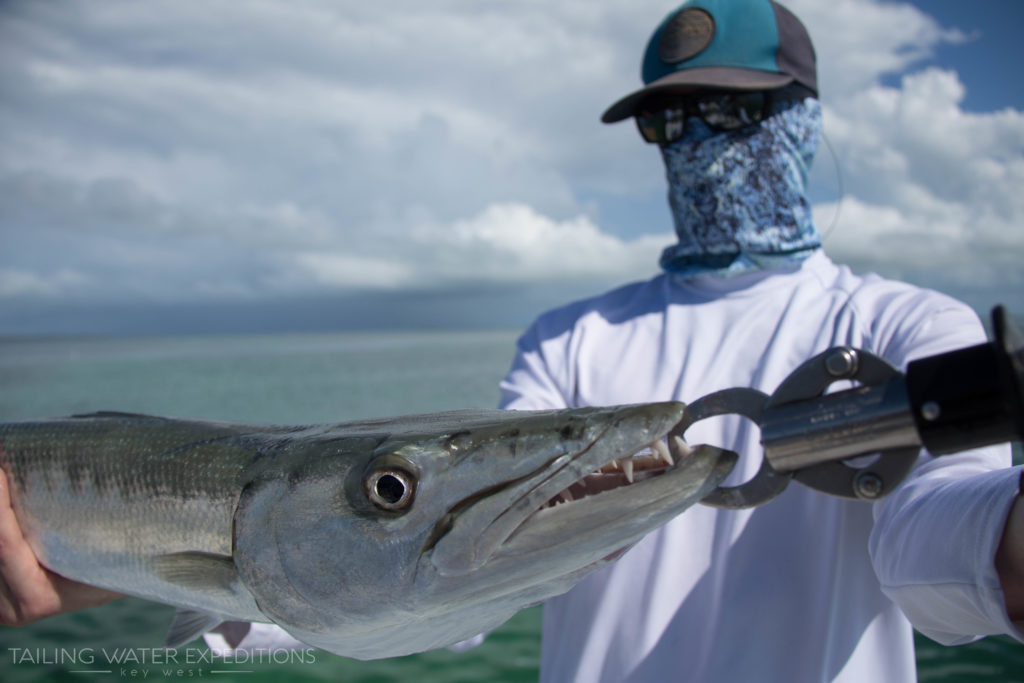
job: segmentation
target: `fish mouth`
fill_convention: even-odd
[[[527,562],[532,554],[544,557],[544,565],[558,571],[561,564],[573,571],[617,553],[707,494],[729,473],[732,462],[723,465],[724,452],[703,446],[693,449],[671,430],[681,421],[685,408],[681,402],[620,407],[613,420],[581,449],[546,462],[534,473],[490,492],[459,513],[436,544],[433,563],[444,575],[459,575],[490,565]],[[565,557],[566,562],[551,562],[552,550]]]
[[[669,434],[653,441],[632,455],[613,459],[559,491],[518,525],[495,555],[514,555],[522,557],[528,553],[552,549],[552,539],[558,545],[586,545],[582,536],[599,530],[609,538],[599,545],[603,548],[590,564],[602,564],[621,557],[637,540],[636,528],[652,526],[643,508],[664,501],[671,487],[659,486],[656,491],[647,483],[676,471],[691,472],[695,454],[708,452],[690,446],[679,435]],[[620,519],[629,514],[637,515],[639,523],[621,524]],[[558,539],[560,530],[572,528],[571,539]],[[679,512],[697,500],[693,500],[684,506],[676,504]],[[699,480],[703,485],[708,478],[699,474]],[[714,486],[702,486],[701,490],[709,491]],[[619,542],[607,542],[621,535]]]
[[[642,450],[627,457],[615,459],[573,483],[556,494],[537,510],[535,514],[547,509],[555,508],[559,506],[662,475],[675,466],[676,462],[691,455],[694,451],[680,436],[674,434],[665,438],[653,441]]]

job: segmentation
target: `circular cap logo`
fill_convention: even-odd
[[[659,42],[658,51],[659,58],[665,63],[679,63],[695,56],[707,48],[713,40],[715,29],[714,19],[705,9],[689,8],[676,14],[665,27]]]

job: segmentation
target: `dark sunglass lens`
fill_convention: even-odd
[[[651,113],[643,113],[636,116],[637,125],[641,135],[648,143],[667,144],[682,136],[686,118],[684,110],[674,109],[666,109]]]
[[[670,143],[682,137],[684,130],[686,118],[685,110],[677,109],[669,109],[664,112],[665,121],[664,134],[664,143]]]
[[[734,130],[760,122],[764,118],[765,102],[766,95],[762,92],[745,92],[741,93],[722,93],[705,96],[695,103],[697,111],[704,122],[713,129],[722,130]]]
[[[651,143],[658,143],[660,125],[658,125],[657,116],[646,114],[638,114],[635,118],[639,132],[645,141]]]

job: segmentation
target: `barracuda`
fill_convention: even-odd
[[[11,480],[14,510],[29,541],[43,565],[68,578],[179,607],[168,635],[168,646],[179,646],[226,620],[275,622],[304,643],[359,660],[397,656],[445,646],[499,626],[517,611],[562,592],[715,488],[733,467],[733,454],[702,446],[692,451],[677,438],[664,438],[684,414],[681,402],[537,412],[465,411],[321,426],[268,427],[110,413],[0,425],[0,463]]]

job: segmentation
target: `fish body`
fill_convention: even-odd
[[[668,403],[552,411],[465,411],[316,426],[263,426],[108,413],[0,425],[0,463],[11,481],[13,507],[27,539],[43,565],[67,578],[179,607],[167,644],[177,646],[228,620],[274,622],[309,645],[361,660],[397,656],[445,646],[499,626],[517,611],[561,593],[640,538],[695,503],[725,478],[734,463],[733,454],[703,446],[691,452],[663,438],[683,416],[683,403]]]

